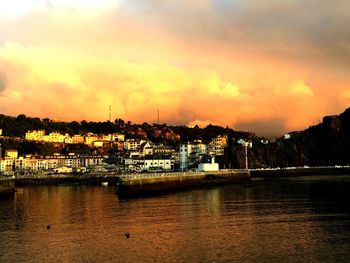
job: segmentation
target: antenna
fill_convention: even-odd
[[[109,120],[111,123],[111,105],[109,105]]]
[[[157,110],[158,120],[158,126],[160,122],[159,119],[159,109]]]

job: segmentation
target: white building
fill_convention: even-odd
[[[147,142],[145,140],[133,139],[129,139],[125,140],[123,144],[123,148],[128,151],[136,151],[140,150],[140,147],[143,142]]]
[[[204,144],[200,142],[199,142],[194,143],[180,144],[180,169],[187,169],[189,165],[195,163],[193,162],[199,161],[200,156],[207,154],[207,145]]]
[[[219,165],[217,162],[216,164],[213,157],[211,160],[211,163],[200,163],[198,166],[198,171],[218,171],[219,169]]]
[[[167,171],[171,171],[173,168],[173,160],[172,160],[169,158],[164,158],[164,157],[159,159],[155,158],[147,158],[143,160],[143,165],[141,165],[141,170],[148,171],[156,170]]]

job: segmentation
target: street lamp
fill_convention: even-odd
[[[245,151],[245,169],[247,170],[249,169],[248,162],[248,147],[251,148],[252,148],[252,142],[246,142],[244,143]]]

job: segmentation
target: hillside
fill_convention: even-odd
[[[291,139],[278,138],[275,142],[264,145],[258,140],[253,141],[254,147],[249,150],[250,168],[268,167],[307,166],[350,165],[350,108],[344,112],[337,116],[330,116],[324,117],[322,123],[310,127],[303,131],[290,133]],[[231,149],[234,153],[233,164],[240,167],[244,167],[244,153],[242,147],[234,144]]]
[[[24,138],[26,130],[43,129],[47,132],[55,131],[72,134],[85,134],[89,132],[100,134],[119,132],[125,134],[127,138],[140,138],[162,143],[175,147],[182,143],[200,139],[206,144],[215,136],[226,134],[229,138],[228,145],[224,156],[217,157],[217,161],[225,168],[232,167],[243,168],[245,163],[244,147],[236,142],[242,138],[253,142],[253,148],[249,150],[249,166],[253,168],[270,167],[313,166],[346,165],[350,164],[350,108],[339,115],[324,117],[322,122],[303,131],[290,133],[291,139],[279,138],[266,144],[262,143],[260,138],[249,132],[241,132],[228,128],[212,125],[202,128],[197,127],[191,128],[184,126],[168,126],[164,124],[135,124],[118,119],[113,122],[89,122],[85,121],[61,122],[52,122],[48,119],[43,119],[28,117],[22,114],[16,117],[0,115],[0,126],[3,130],[3,136]],[[21,142],[17,140],[2,140],[3,148],[17,148],[21,154],[33,153],[40,154],[48,154],[56,151],[65,152],[69,151],[78,152],[91,152],[95,150],[81,145],[72,146],[68,149],[48,144],[39,144],[31,142]]]

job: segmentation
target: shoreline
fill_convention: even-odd
[[[300,167],[298,168],[293,168],[271,169],[251,169],[250,172],[251,178],[263,178],[267,179],[267,178],[292,177],[308,176],[321,175],[350,175],[350,167],[342,167],[338,168],[332,167]]]
[[[105,184],[116,187],[118,196],[124,198],[169,193],[175,191],[211,187],[236,183],[241,184],[251,183],[251,179],[276,180],[283,178],[295,178],[305,176],[323,176],[350,175],[350,167],[339,167],[341,168],[327,167],[320,168],[314,167],[303,167],[299,168],[263,169],[239,170],[224,170],[217,172],[194,172],[150,173],[142,173],[122,174],[114,172],[105,172],[81,174],[44,174],[39,176],[35,175],[18,176],[14,178],[0,178],[0,195],[7,195],[15,192],[15,187],[42,185],[68,185],[72,184],[87,185],[100,185]]]

